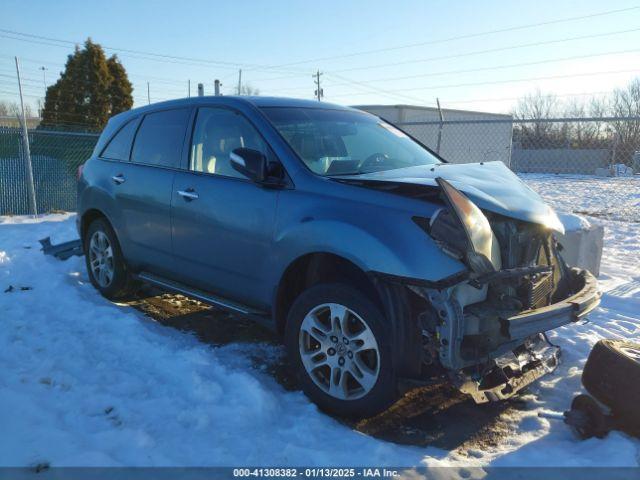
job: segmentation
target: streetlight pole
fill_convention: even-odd
[[[47,87],[46,80],[46,70],[48,70],[46,67],[42,66],[39,68],[43,73],[43,83],[45,98],[46,96]]]
[[[27,185],[29,196],[31,211],[35,218],[37,215],[37,205],[35,193],[34,180],[31,159],[27,125],[25,109],[23,97],[23,93],[20,68],[18,57],[16,55],[15,60],[16,69],[20,100],[21,112],[22,136],[23,148],[23,152],[25,159],[27,174]]]

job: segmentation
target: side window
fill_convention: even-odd
[[[147,114],[144,118],[136,136],[131,157],[133,162],[168,167],[178,167],[180,163],[182,147],[189,116],[189,109],[174,109]]]
[[[129,157],[131,149],[131,145],[135,134],[139,119],[134,119],[130,121],[115,134],[102,152],[101,157],[108,159],[124,161],[129,161]]]
[[[244,178],[244,176],[232,168],[230,160],[230,154],[234,149],[243,147],[260,151],[269,157],[269,151],[267,145],[257,131],[244,116],[227,109],[217,108],[199,108],[193,135],[190,156],[190,167],[192,171],[203,172],[231,177]]]

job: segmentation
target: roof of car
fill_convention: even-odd
[[[355,110],[351,108],[335,104],[311,100],[280,97],[246,96],[204,96],[200,97],[193,97],[164,101],[136,108],[120,114],[124,117],[140,112],[152,111],[168,107],[190,106],[201,104],[217,104],[230,106],[242,104],[250,104],[256,107],[284,107],[345,110]]]

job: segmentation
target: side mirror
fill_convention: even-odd
[[[256,150],[245,148],[236,148],[230,154],[230,158],[231,166],[237,171],[255,182],[263,182],[267,177],[267,159],[264,154]]]

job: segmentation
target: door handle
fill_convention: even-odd
[[[125,182],[125,179],[123,175],[121,174],[119,174],[115,176],[112,176],[112,180],[117,184],[121,184]]]
[[[189,201],[194,200],[199,198],[199,195],[192,189],[189,189],[185,190],[180,190],[176,193],[181,196],[186,200]]]

